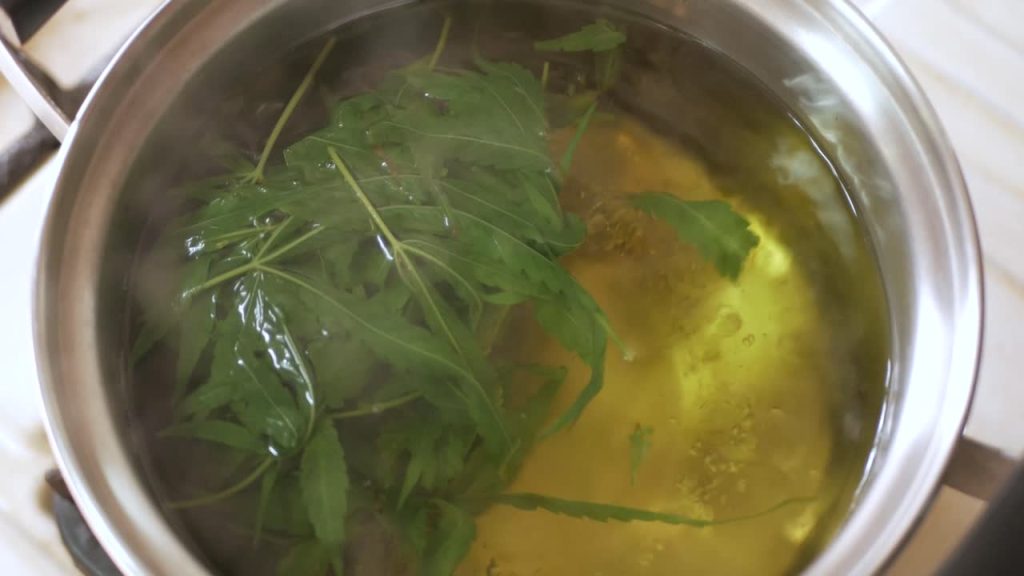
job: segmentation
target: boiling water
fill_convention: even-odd
[[[622,18],[629,35],[621,77],[584,136],[562,193],[562,205],[587,223],[587,242],[564,263],[598,302],[632,353],[609,349],[604,388],[575,426],[536,445],[509,489],[674,513],[707,520],[755,517],[705,528],[644,523],[604,523],[492,506],[477,518],[477,539],[456,573],[467,575],[557,575],[782,574],[797,570],[809,561],[841,521],[862,474],[874,436],[884,390],[888,349],[885,305],[873,260],[838,174],[794,116],[753,79],[726,58],[693,39],[636,19]],[[340,31],[341,44],[321,74],[322,92],[330,99],[432,50],[438,20],[438,5],[396,9]],[[627,207],[628,195],[654,190],[669,191],[686,200],[726,199],[750,221],[760,240],[736,282],[721,278],[694,249],[678,242],[672,230]],[[491,5],[448,5],[455,22],[447,57],[455,64],[476,38],[493,60],[516,60],[538,73],[543,58],[529,50],[533,40],[560,35],[594,19],[588,10],[498,3]],[[171,493],[222,465],[193,444],[157,438],[155,432],[169,424],[174,350],[162,349],[135,370],[134,407],[143,430],[142,449],[156,492]],[[281,549],[270,536],[257,551],[244,527],[251,515],[246,502],[168,513],[216,571],[232,574],[270,574]],[[495,350],[504,358],[570,367],[556,410],[565,409],[586,383],[589,370],[576,358],[555,345],[521,314],[513,314]],[[634,467],[630,440],[638,429],[646,431],[647,451]],[[550,143],[555,154],[565,148],[574,128],[555,130]],[[289,131],[302,135],[302,116]],[[309,128],[323,121],[310,111]],[[381,573],[365,567],[355,573]]]

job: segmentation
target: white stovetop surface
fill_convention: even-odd
[[[855,0],[885,34],[922,83],[943,120],[957,150],[970,187],[980,227],[984,251],[987,303],[984,353],[978,391],[967,429],[968,436],[1016,456],[1024,453],[1024,386],[1019,385],[1021,337],[1016,334],[1024,322],[1024,258],[1019,249],[1024,240],[1024,85],[1024,0]],[[0,394],[0,460],[7,468],[0,478],[0,574],[49,576],[75,574],[48,512],[42,484],[43,473],[53,465],[43,429],[30,330],[32,279],[43,219],[58,167],[53,157],[9,198],[0,202],[0,350],[4,370]],[[161,0],[72,0],[29,45],[29,52],[63,84],[72,85],[113,50],[138,22],[159,4]],[[894,575],[927,574],[944,557],[981,510],[982,504],[952,490],[944,490],[929,518],[894,569]],[[0,149],[19,136],[32,122],[27,110],[0,79]]]

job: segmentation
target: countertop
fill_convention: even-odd
[[[1024,325],[1024,261],[1019,246],[1024,240],[1024,98],[1024,3],[1020,0],[854,0],[881,30],[914,73],[935,105],[960,157],[978,219],[984,253],[986,310],[985,343],[976,397],[966,429],[967,436],[1017,457],[1024,453],[1024,388],[1017,379],[1021,371],[1019,326]],[[31,283],[38,242],[47,202],[59,167],[52,157],[10,197],[0,201],[0,317],[6,326],[0,333],[0,345],[4,358],[4,385],[0,387],[0,459],[7,467],[0,481],[0,574],[64,575],[76,573],[62,546],[42,495],[42,475],[52,464],[42,425],[32,344],[25,336],[31,329]],[[29,43],[28,51],[63,84],[72,85],[111,53],[132,28],[160,3],[156,0],[70,0],[55,19]],[[922,527],[890,573],[904,575],[929,573],[948,554],[984,507],[984,503],[945,488]],[[0,148],[31,127],[31,116],[0,79]]]

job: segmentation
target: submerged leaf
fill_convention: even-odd
[[[595,23],[585,26],[580,30],[555,39],[536,42],[533,47],[539,51],[548,51],[577,52],[588,51],[601,52],[611,50],[626,42],[626,35],[610,22],[604,19],[599,19]]]
[[[162,431],[160,435],[164,437],[190,438],[219,444],[231,448],[254,454],[261,455],[265,454],[267,450],[266,443],[246,428],[230,422],[215,420],[204,420],[174,425]]]
[[[439,516],[437,526],[430,540],[421,573],[425,576],[451,576],[458,565],[468,552],[476,535],[476,529],[473,517],[464,509],[444,501],[435,501]]]
[[[325,576],[331,564],[332,554],[331,550],[318,541],[306,541],[293,545],[278,563],[276,572],[278,576]]]
[[[440,374],[455,377],[464,392],[462,397],[479,428],[481,435],[495,446],[507,445],[507,436],[499,411],[491,398],[443,338],[410,322],[393,311],[374,302],[360,299],[339,291],[332,291],[311,279],[305,279],[275,270],[275,275],[300,289],[308,291],[322,300],[326,312],[353,334],[357,334],[378,356],[406,369],[422,371],[428,374]]]
[[[639,521],[698,527],[712,526],[715,522],[671,514],[613,505],[550,497],[531,493],[512,493],[495,496],[492,500],[493,504],[503,505],[527,511],[542,510],[560,515],[603,522],[615,521],[622,522]]]
[[[281,471],[280,466],[274,466],[261,477],[259,497],[254,525],[254,544],[258,545],[262,537],[267,510]]]
[[[637,424],[630,436],[630,468],[631,484],[635,485],[639,468],[651,446],[651,436],[653,433],[653,428],[648,426],[643,426]]]
[[[569,275],[558,298],[536,302],[535,314],[540,325],[566,348],[576,353],[591,369],[590,379],[570,407],[551,424],[540,436],[547,437],[575,423],[587,406],[604,386],[604,368],[608,336],[608,321],[594,299]]]
[[[696,246],[704,258],[713,264],[720,274],[734,280],[738,278],[744,262],[751,250],[758,245],[759,239],[750,229],[750,223],[733,209],[728,203],[721,201],[684,201],[670,194],[653,192],[632,196],[631,201],[634,206],[671,225],[681,240]]]
[[[329,421],[322,421],[316,428],[303,453],[301,464],[300,475],[303,499],[308,517],[313,526],[318,541],[327,545],[339,545],[345,541],[345,525],[348,508],[349,476],[344,451],[333,426]]]

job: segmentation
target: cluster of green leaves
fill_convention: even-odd
[[[285,148],[283,164],[267,164],[276,138],[332,46],[326,46],[283,114],[256,168],[243,175],[227,175],[185,187],[194,205],[162,239],[186,254],[178,300],[171,305],[178,326],[146,324],[135,346],[139,356],[160,338],[177,338],[175,421],[163,434],[218,445],[237,457],[243,468],[224,489],[172,505],[183,508],[217,503],[233,497],[255,498],[254,538],[268,531],[293,543],[279,569],[286,574],[338,575],[359,551],[345,548],[371,526],[384,527],[403,545],[395,554],[420,574],[448,576],[467,552],[475,535],[474,516],[489,505],[506,505],[599,520],[631,520],[700,525],[699,521],[646,511],[526,494],[504,493],[532,444],[573,424],[602,387],[607,340],[615,337],[602,310],[559,262],[584,241],[585,226],[559,204],[560,182],[597,102],[579,122],[577,137],[559,164],[550,158],[544,89],[533,73],[516,64],[477,59],[471,70],[436,68],[449,22],[431,60],[392,72],[377,90],[338,102],[328,126]],[[491,351],[511,308],[528,305],[540,327],[589,366],[590,380],[565,412],[549,413],[566,371],[559,366],[501,365]],[[663,194],[639,197],[637,206],[690,231],[679,234],[700,247],[724,273],[734,277],[751,247],[745,222],[727,207],[726,227],[721,216]],[[603,21],[537,49],[609,51],[626,41],[620,30]]]

